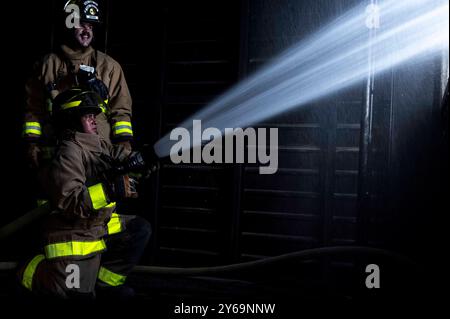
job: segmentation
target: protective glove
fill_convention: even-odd
[[[122,166],[124,171],[132,173],[130,174],[135,174],[139,179],[144,178],[144,179],[149,178],[151,174],[155,172],[160,168],[160,164],[159,159],[155,156],[151,155],[148,149],[143,149],[142,152],[133,151],[129,156]]]
[[[108,89],[104,82],[94,77],[87,81],[87,84],[89,88],[97,93],[101,96],[103,100],[105,100],[109,99],[109,94]]]
[[[108,198],[111,202],[116,201],[132,198],[138,198],[137,187],[137,181],[127,175],[118,175],[113,177],[107,177],[106,183],[106,189]]]
[[[132,150],[132,147],[130,141],[126,140],[124,141],[120,141],[116,142],[116,144],[124,146],[124,148],[128,150]]]
[[[29,166],[31,169],[35,169],[39,168],[40,160],[40,156],[41,150],[39,146],[35,143],[29,143],[26,148],[26,156],[27,162]]]
[[[160,168],[160,159],[156,154],[153,147],[148,145],[145,145],[142,150],[142,155],[145,160],[146,164],[147,169],[148,167],[149,173],[153,173],[159,170]]]
[[[80,68],[80,69],[77,74],[78,82],[79,82],[79,86],[86,87],[88,90],[93,91],[99,94],[104,101],[109,99],[109,92],[107,87],[104,82],[99,79],[91,72],[84,70]]]

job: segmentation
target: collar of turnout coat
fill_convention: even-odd
[[[84,149],[93,152],[97,153],[101,153],[102,151],[102,139],[99,135],[95,134],[85,133],[79,132],[75,132],[72,138],[72,141],[79,145]]]
[[[68,46],[66,45],[61,45],[61,50],[64,54],[65,56],[71,60],[82,60],[89,56],[93,54],[94,50],[91,46],[90,46],[86,48],[82,48],[74,50]]]

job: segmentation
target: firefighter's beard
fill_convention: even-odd
[[[80,29],[82,30],[75,30],[75,39],[78,46],[82,48],[86,48],[89,47],[93,39],[93,35],[92,31],[88,30]]]

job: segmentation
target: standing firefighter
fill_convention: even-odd
[[[42,180],[55,212],[49,215],[44,223],[43,253],[30,260],[19,273],[21,285],[35,293],[65,298],[78,297],[94,297],[103,293],[108,296],[128,297],[133,295],[133,289],[123,285],[127,276],[139,260],[148,241],[151,231],[149,223],[141,217],[117,214],[115,201],[137,197],[134,180],[126,175],[124,170],[115,170],[116,167],[127,167],[135,164],[136,158],[141,159],[139,152],[132,152],[121,145],[113,145],[109,143],[98,134],[96,115],[100,114],[104,105],[103,99],[94,92],[76,88],[72,88],[58,95],[54,102],[54,116],[57,120],[58,146],[55,156],[43,174]],[[80,277],[68,278],[71,271]]]
[[[97,92],[105,102],[104,107],[96,119],[98,132],[105,140],[123,144],[130,149],[133,136],[131,123],[132,109],[132,102],[123,71],[119,63],[106,54],[94,49],[91,45],[94,38],[94,27],[98,27],[101,22],[101,13],[98,3],[94,1],[69,0],[64,7],[63,18],[58,19],[56,33],[62,44],[55,53],[51,53],[36,63],[33,76],[26,83],[26,96],[25,117],[23,129],[23,135],[26,142],[27,156],[30,166],[35,168],[40,166],[42,159],[48,159],[54,144],[54,130],[50,120],[52,109],[52,100],[61,92],[75,86],[81,86]],[[77,20],[71,19],[78,12]]]

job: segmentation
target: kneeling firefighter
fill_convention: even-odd
[[[57,117],[59,141],[55,157],[42,177],[43,185],[47,192],[54,210],[44,221],[43,234],[43,251],[25,264],[19,272],[19,278],[23,286],[34,293],[64,298],[81,297],[93,298],[101,295],[121,297],[131,297],[134,293],[132,288],[124,285],[127,277],[142,255],[151,233],[150,224],[143,218],[131,215],[124,215],[116,211],[116,201],[137,197],[135,180],[126,174],[129,167],[144,164],[141,153],[133,152],[121,145],[111,145],[98,135],[95,116],[101,112],[104,101],[97,93],[78,88],[72,88],[58,95],[54,102],[55,116]]]

